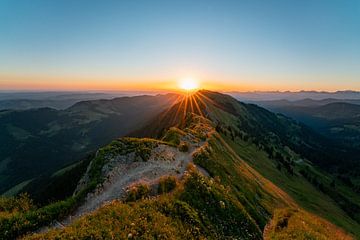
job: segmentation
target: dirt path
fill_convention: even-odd
[[[156,182],[161,176],[170,175],[174,175],[179,176],[184,172],[187,165],[192,160],[191,152],[184,153],[179,151],[175,148],[164,145],[161,145],[154,149],[150,159],[146,162],[133,162],[129,164],[118,163],[107,175],[107,179],[102,186],[97,188],[93,193],[88,194],[84,204],[76,211],[75,216],[83,215],[96,209],[105,203],[117,199],[121,199],[125,197],[127,187],[139,181],[145,182],[151,185],[156,183]]]
[[[199,143],[189,143],[189,151],[185,152],[180,152],[177,148],[162,144],[152,150],[149,160],[145,162],[138,162],[134,161],[136,155],[132,154],[116,157],[109,161],[107,165],[111,166],[111,170],[106,173],[106,180],[102,185],[97,187],[93,193],[89,193],[86,198],[84,204],[79,207],[73,214],[52,227],[62,227],[68,225],[79,217],[95,210],[103,205],[116,199],[124,199],[126,196],[126,189],[135,183],[140,182],[145,182],[151,185],[156,185],[160,177],[170,175],[177,176],[179,179],[184,173],[188,164],[192,161],[192,155],[199,147],[203,146],[204,142]],[[208,176],[208,173],[202,167],[200,170],[204,175]],[[103,167],[108,168],[108,166]]]

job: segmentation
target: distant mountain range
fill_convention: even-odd
[[[64,166],[80,160],[90,153],[113,139],[131,132],[143,125],[172,104],[178,96],[171,94],[166,95],[126,97],[104,100],[82,101],[64,110],[57,110],[49,108],[44,108],[24,110],[0,110],[0,193],[8,190],[16,185],[39,176],[49,174]]]
[[[322,106],[327,104],[336,103],[344,103],[355,104],[360,105],[360,99],[343,99],[327,98],[319,100],[309,99],[311,98],[305,98],[307,99],[295,100],[288,100],[284,99],[278,100],[258,101],[250,101],[253,103],[266,107],[275,107],[273,108],[280,107],[287,107],[285,106],[294,107],[309,107]]]
[[[20,110],[47,107],[57,109],[65,109],[80,101],[103,99],[110,99],[123,96],[150,95],[155,95],[159,93],[155,92],[134,91],[114,92],[10,92],[0,91],[0,110],[7,109],[16,109]],[[262,101],[283,101],[283,105],[287,104],[286,101],[299,101],[298,104],[309,104],[307,105],[319,104],[311,100],[321,100],[324,102],[330,103],[340,99],[347,102],[357,104],[360,102],[360,92],[354,91],[323,92],[311,91],[289,92],[291,91],[281,92],[274,91],[272,92],[263,92],[259,91],[251,92],[234,92],[236,91],[227,93],[241,101],[258,103]]]
[[[226,92],[230,95],[234,97],[239,100],[247,102],[250,101],[258,101],[281,100],[288,100],[292,101],[306,99],[320,100],[329,98],[338,99],[353,99],[360,100],[360,91],[354,91],[348,90],[350,91],[338,91],[334,92],[318,91],[300,91],[296,92],[286,91],[282,92],[278,91],[265,91],[243,92],[235,92],[237,91],[230,92]]]
[[[85,101],[103,99],[110,99],[118,97],[128,96],[143,95],[156,95],[156,92],[143,92],[135,91],[113,92],[70,92],[72,91],[64,92],[10,92],[0,91],[0,110],[8,109],[25,110],[25,109],[42,108],[46,107],[50,108],[59,109],[65,109],[80,101]]]

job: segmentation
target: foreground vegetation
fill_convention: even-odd
[[[161,195],[157,197],[144,197],[136,201],[126,202],[114,201],[91,214],[77,220],[69,226],[62,229],[53,229],[46,233],[26,236],[25,239],[130,239],[224,239],[230,238],[239,239],[262,239],[262,231],[238,199],[234,198],[232,192],[220,182],[219,178],[211,179],[205,177],[196,171],[194,166],[190,166],[189,171],[176,189],[170,193]],[[266,233],[265,239],[352,239],[336,227],[319,218],[302,211],[290,209],[275,211],[274,217]],[[299,222],[304,225],[298,227]],[[292,216],[287,213],[294,213]]]
[[[150,149],[158,145],[159,141],[150,139],[144,139],[124,138],[116,140],[107,146],[99,150],[92,160],[89,171],[89,180],[83,188],[79,189],[76,194],[68,196],[62,200],[56,201],[49,204],[39,205],[35,205],[28,195],[21,195],[17,197],[6,198],[4,197],[0,199],[0,239],[13,239],[21,235],[35,230],[43,226],[50,224],[55,220],[59,220],[67,216],[78,206],[82,203],[87,193],[95,189],[97,185],[103,181],[101,171],[103,166],[110,156],[121,153],[124,154],[134,151],[139,161],[145,161],[149,154]],[[80,172],[83,174],[85,172],[78,170],[83,168],[74,167],[63,173],[59,179],[65,181],[65,183],[75,179],[69,179],[68,177]],[[59,181],[55,181],[49,188],[57,186]],[[80,163],[78,167],[83,167]]]
[[[352,239],[351,236],[345,234],[343,231],[314,215],[301,210],[295,209],[291,209],[286,208],[274,211],[274,216],[265,231],[264,236],[264,240],[272,240],[303,239],[332,240],[345,240]]]
[[[134,202],[124,203],[115,201],[110,204],[105,206],[91,214],[80,219],[70,226],[63,229],[52,230],[47,233],[34,235],[26,237],[25,239],[52,239],[67,238],[82,239],[86,238],[97,239],[125,239],[133,237],[140,237],[144,239],[216,239],[229,237],[233,237],[243,239],[261,239],[261,230],[247,213],[239,202],[231,196],[224,185],[216,181],[208,179],[197,172],[194,167],[191,167],[183,180],[180,184],[173,192],[153,198],[142,199]]]

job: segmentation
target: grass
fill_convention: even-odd
[[[276,168],[276,164],[273,160],[269,159],[266,153],[258,150],[256,146],[248,142],[245,142],[239,139],[236,139],[236,143],[232,141],[224,136],[227,142],[238,155],[263,176],[271,181],[282,189],[292,197],[301,207],[322,217],[353,234],[360,237],[360,225],[348,216],[331,198],[320,191],[305,179],[298,174],[291,176],[284,171],[280,171]]]
[[[129,203],[115,201],[101,208],[90,214],[79,219],[69,226],[62,229],[54,229],[46,233],[26,236],[25,239],[126,239],[132,238],[151,239],[223,239],[227,238],[244,239],[261,239],[261,231],[244,209],[239,201],[231,196],[223,185],[213,180],[208,179],[201,175],[192,167],[173,193],[169,194],[164,194],[157,197],[148,198]]]
[[[76,198],[69,198],[66,200],[57,202],[38,209],[34,208],[30,208],[25,211],[20,211],[12,212],[10,215],[8,210],[5,214],[0,214],[0,239],[14,239],[21,235],[32,231],[40,227],[50,223],[55,219],[58,219],[67,216],[70,212],[76,205]]]
[[[80,164],[81,164],[81,161],[74,163],[63,168],[55,172],[50,176],[53,177],[54,177],[62,175],[66,172],[74,168]]]
[[[340,239],[345,240],[353,238],[342,231],[342,230],[335,226],[314,215],[301,210],[295,209],[286,208],[284,209],[279,209],[275,211],[274,216],[265,232],[264,237],[265,240],[284,240],[291,239],[306,240],[310,239],[319,240],[338,240]]]
[[[174,127],[172,127],[168,130],[167,130],[162,140],[175,145],[176,146],[180,144],[180,141],[181,137],[186,135],[186,133],[178,128]]]
[[[110,239],[129,239],[136,238],[140,235],[142,239],[180,239],[184,237],[179,231],[178,226],[173,223],[172,219],[157,211],[155,207],[142,204],[131,205],[119,203],[113,203],[80,220],[71,226],[59,231],[53,230],[46,234],[29,237],[26,239]]]
[[[14,196],[20,192],[26,185],[30,183],[33,179],[29,179],[29,180],[24,181],[16,185],[2,194],[2,196],[4,196],[9,197]]]
[[[155,197],[144,198],[130,203],[115,201],[102,207],[91,214],[82,217],[69,226],[62,229],[53,229],[46,233],[29,235],[23,239],[42,239],[175,239],[262,239],[262,230],[230,189],[223,183],[219,177],[209,179],[198,173],[194,166],[190,166],[184,178],[177,186],[172,193],[165,194]],[[322,219],[304,211],[286,208],[276,210],[266,231],[265,239],[351,239],[351,237],[345,234],[340,230]]]
[[[292,198],[302,207],[309,211],[319,215],[356,236],[360,237],[360,224],[350,217],[341,207],[347,207],[339,205],[340,201],[332,199],[331,197],[324,193],[306,179],[299,174],[299,170],[303,167],[301,164],[309,165],[305,159],[304,163],[291,165],[294,171],[293,175],[283,168],[279,171],[278,166],[278,162],[270,158],[266,152],[252,142],[251,138],[246,141],[239,137],[235,137],[226,129],[222,131],[221,136],[236,154],[242,158],[248,164],[265,178],[272,182]],[[223,125],[238,130],[238,120],[232,115],[220,110],[215,111],[211,111],[214,119],[220,120]],[[353,203],[360,205],[359,196],[339,182],[336,193],[340,193]],[[268,144],[282,153],[292,160],[296,160],[300,157],[287,147],[282,146],[276,141],[269,140]],[[316,175],[320,182],[327,186],[331,183],[333,176],[329,175],[311,165],[309,166]]]
[[[127,192],[127,194],[126,201],[129,202],[135,201],[141,199],[147,198],[150,194],[151,190],[149,185],[145,183],[140,183],[133,186],[131,186]]]
[[[184,152],[188,152],[189,150],[189,144],[185,142],[181,142],[178,147],[179,151]]]
[[[264,227],[271,216],[272,209],[276,207],[283,207],[293,203],[286,195],[252,169],[244,162],[239,159],[234,153],[230,151],[219,135],[215,134],[209,139],[209,144],[200,150],[200,152],[195,153],[194,162],[207,170],[211,177],[219,178],[222,183],[230,188],[236,198],[240,201],[247,211],[256,221],[260,228]]]
[[[178,184],[178,181],[176,177],[174,176],[164,176],[159,179],[158,188],[158,192],[159,194],[168,193],[174,190]]]

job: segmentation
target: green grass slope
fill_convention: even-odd
[[[299,205],[307,210],[319,215],[359,237],[360,233],[359,216],[360,196],[349,187],[330,173],[321,168],[327,159],[328,154],[324,155],[323,151],[330,148],[325,143],[323,139],[306,128],[291,120],[251,105],[242,104],[228,96],[224,97],[219,93],[203,92],[207,100],[210,118],[217,123],[217,129],[225,140],[237,154],[262,175],[291,196]],[[304,150],[313,152],[310,154],[303,154]],[[300,148],[296,145],[304,145],[306,148]],[[320,159],[313,159],[316,155]],[[306,160],[309,157],[313,162]]]

